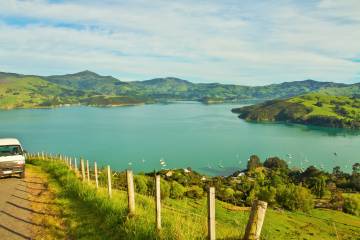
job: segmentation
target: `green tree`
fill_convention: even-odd
[[[312,188],[312,192],[318,197],[321,198],[325,195],[326,191],[326,177],[324,176],[318,176],[320,177],[316,177],[312,178],[314,183]]]
[[[247,169],[250,171],[254,170],[255,169],[260,166],[261,166],[260,158],[256,155],[251,155],[247,165]]]
[[[297,210],[308,211],[312,209],[314,205],[313,198],[309,190],[306,188],[292,184],[288,184],[290,185],[283,185],[278,187],[276,196],[276,200],[278,204],[286,209],[294,211],[295,210]]]
[[[283,160],[277,157],[271,157],[267,159],[266,159],[263,165],[268,168],[273,169],[288,169],[288,165],[287,165],[286,161]]]
[[[137,175],[135,177],[134,175],[134,180],[135,188],[136,192],[137,192],[141,194],[147,194],[148,192],[147,182],[147,178],[145,176]]]
[[[185,189],[186,188],[182,186],[182,185],[175,181],[172,181],[171,183],[170,194],[170,198],[176,199],[180,199],[184,197]]]

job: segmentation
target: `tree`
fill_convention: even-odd
[[[271,169],[288,169],[288,165],[287,165],[286,161],[283,160],[277,157],[271,157],[267,159],[266,159],[264,163],[264,166]]]
[[[357,163],[353,164],[352,168],[353,172],[353,175],[358,174],[360,174],[360,163]]]
[[[313,179],[314,183],[312,189],[313,193],[318,197],[321,198],[325,195],[326,189],[326,177],[324,176],[320,176],[318,177],[314,177]]]
[[[333,170],[332,174],[336,176],[340,176],[342,173],[341,168],[340,170],[340,166],[337,166],[333,168]]]
[[[254,170],[255,169],[260,166],[261,166],[260,158],[256,155],[251,155],[247,165],[247,169],[250,171]]]
[[[292,210],[292,211],[297,210],[308,211],[312,209],[314,205],[312,196],[308,189],[301,186],[299,186],[292,184],[288,184],[290,185],[284,185],[280,187],[278,187],[276,195],[276,199],[279,205],[285,208],[285,209]]]
[[[140,193],[141,194],[147,194],[148,190],[147,183],[147,178],[145,176],[137,175],[134,177],[135,187],[136,192]]]
[[[170,198],[176,199],[180,199],[183,198],[185,191],[185,187],[182,186],[182,185],[175,181],[172,181],[171,183],[170,194]]]

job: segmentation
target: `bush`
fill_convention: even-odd
[[[308,189],[301,186],[297,186],[293,184],[288,184],[290,185],[284,185],[278,188],[277,194],[276,195],[276,199],[279,205],[289,210],[297,210],[308,211],[312,209],[314,205],[313,198],[309,190]]]
[[[184,197],[185,189],[186,188],[182,186],[182,185],[175,181],[172,181],[171,183],[170,194],[170,198],[176,199],[180,199]]]
[[[168,198],[170,195],[170,184],[165,180],[161,178],[160,183],[160,190],[161,198],[164,199]],[[149,178],[147,182],[148,190],[149,193],[154,196],[155,194],[155,180],[152,176],[151,178]]]
[[[275,199],[276,195],[276,189],[274,187],[268,186],[270,187],[264,187],[260,188],[259,192],[257,194],[258,199],[264,201],[269,202],[267,203],[272,204],[277,200]]]
[[[251,171],[261,166],[260,158],[256,155],[251,155],[247,165],[247,170]]]
[[[218,194],[217,193],[217,197],[223,201],[228,201],[233,202],[234,198],[235,191],[230,187],[224,187],[226,188],[221,188]]]
[[[360,196],[352,195],[345,197],[344,202],[343,210],[346,214],[347,213],[357,216],[360,216]]]
[[[195,199],[203,197],[204,192],[202,188],[198,186],[193,186],[187,191],[186,191],[185,195],[190,198],[194,198]]]
[[[271,169],[288,169],[288,167],[287,163],[283,160],[277,157],[271,157],[267,159],[266,159],[264,163],[264,166]]]
[[[146,194],[148,193],[147,178],[145,176],[137,175],[135,176],[134,177],[135,187],[135,191],[141,194],[147,195]]]
[[[331,195],[331,198],[329,204],[330,202],[330,207],[335,210],[343,210],[344,200],[344,199],[341,192],[337,191],[333,191]]]
[[[161,191],[160,190],[161,194],[160,192],[161,196],[161,199],[165,199],[169,197],[170,195],[170,184],[166,181],[161,178],[160,185],[161,185],[160,189]]]

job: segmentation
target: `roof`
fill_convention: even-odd
[[[0,138],[0,145],[21,145],[20,143],[17,139],[13,138]]]

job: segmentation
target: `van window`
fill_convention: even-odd
[[[20,146],[18,145],[8,145],[4,146],[0,146],[0,157],[7,156],[22,155],[22,151]]]

